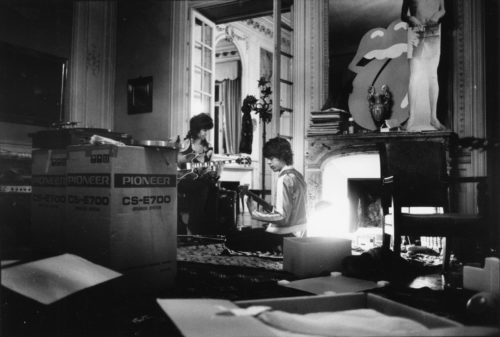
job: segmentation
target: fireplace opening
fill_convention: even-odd
[[[312,182],[318,182],[319,189],[313,189],[313,201],[308,216],[307,236],[347,238],[351,240],[354,248],[365,250],[382,245],[383,226],[385,226],[385,232],[393,238],[392,215],[392,208],[385,217],[382,212],[381,201],[380,163],[378,153],[370,152],[353,152],[333,155],[324,160],[320,166],[319,179]],[[438,252],[442,251],[442,238],[430,237],[404,237],[403,246],[423,246]],[[442,213],[442,209],[423,207],[413,207],[402,211],[410,213]],[[402,247],[402,252],[407,251],[406,247]]]
[[[374,178],[350,178],[347,180],[348,190],[348,195],[350,210],[350,224],[349,231],[354,234],[352,239],[353,245],[362,249],[370,249],[376,246],[380,246],[382,242],[382,227],[384,224],[384,217],[382,208],[381,195],[382,188],[380,179]]]
[[[321,194],[313,206],[308,223],[308,236],[338,237],[351,238],[357,229],[352,223],[358,221],[353,217],[359,213],[352,211],[353,207],[349,195],[354,192],[349,192],[349,185],[353,185],[352,190],[361,195],[361,204],[373,208],[373,203],[368,202],[370,195],[375,199],[379,198],[380,192],[375,192],[374,181],[380,180],[380,163],[378,153],[351,153],[346,155],[333,156],[325,160],[321,166]],[[378,231],[382,233],[381,215],[376,216],[377,227],[373,227]],[[366,211],[361,211],[362,216],[373,214]],[[364,228],[372,228],[366,225],[369,223],[365,221]],[[360,192],[368,187],[367,192]],[[358,207],[359,200],[354,207]]]

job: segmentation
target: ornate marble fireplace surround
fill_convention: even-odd
[[[315,206],[322,200],[322,193],[325,168],[328,163],[333,159],[362,154],[373,154],[378,156],[377,143],[398,142],[408,140],[429,141],[442,142],[448,149],[453,133],[450,131],[429,131],[427,132],[414,132],[360,133],[345,135],[309,135],[306,140],[307,146],[305,165],[305,178],[308,185],[308,203],[309,215],[313,214]],[[348,206],[345,209],[346,214],[339,214],[338,217],[345,218],[350,210]],[[450,163],[450,157],[448,153],[448,163]]]

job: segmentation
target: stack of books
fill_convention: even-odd
[[[348,119],[350,115],[347,111],[331,107],[320,111],[312,111],[311,116],[308,134],[312,135],[335,134],[340,134],[347,130],[348,123]]]

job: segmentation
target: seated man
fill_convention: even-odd
[[[260,228],[233,232],[228,235],[226,245],[229,249],[251,251],[272,251],[281,250],[284,237],[301,236],[305,233],[306,225],[306,184],[301,173],[293,168],[293,155],[290,143],[284,138],[275,137],[264,144],[264,157],[268,160],[268,164],[273,172],[279,173],[276,189],[276,198],[273,209],[269,212],[257,210],[255,204],[250,196],[247,200],[247,205],[252,218],[266,223],[265,228]]]
[[[189,131],[185,138],[182,148],[178,156],[178,164],[180,171],[180,175],[178,185],[178,234],[210,234],[216,224],[213,201],[216,194],[216,183],[218,179],[218,172],[213,171],[206,167],[202,167],[194,169],[188,169],[189,164],[209,163],[212,157],[213,149],[206,139],[209,130],[213,128],[213,120],[208,114],[202,113],[191,118]],[[187,222],[185,217],[187,214]]]

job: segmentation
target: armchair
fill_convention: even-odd
[[[446,238],[443,255],[443,269],[448,268],[450,256],[450,242],[455,237],[478,238],[486,238],[488,234],[485,189],[486,177],[473,177],[455,178],[448,176],[445,149],[443,144],[438,142],[415,141],[381,143],[379,148],[383,191],[383,206],[384,214],[388,214],[389,209],[392,205],[394,239],[394,252],[399,255],[401,251],[401,236],[437,236]],[[478,183],[478,201],[477,212],[473,214],[457,213],[450,200],[453,185],[459,183]],[[412,214],[408,209],[413,207],[432,207],[443,211],[430,214]]]

